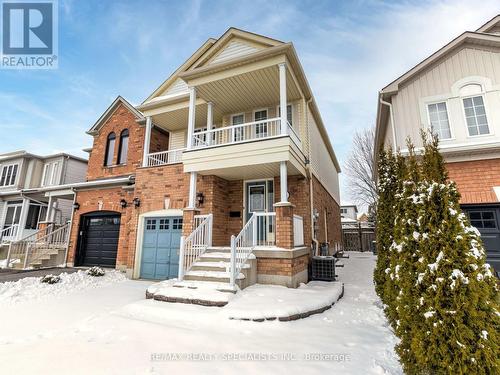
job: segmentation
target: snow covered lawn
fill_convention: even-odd
[[[266,321],[261,323],[226,319],[221,308],[169,303],[143,299],[150,282],[126,280],[66,291],[62,293],[42,293],[45,297],[38,299],[17,298],[16,302],[3,295],[5,290],[0,291],[0,359],[2,373],[73,374],[131,374],[218,373],[226,374],[243,373],[372,374],[398,374],[402,372],[393,349],[396,339],[388,327],[372,285],[374,258],[369,254],[351,253],[351,258],[344,260],[345,267],[339,270],[340,279],[345,285],[345,296],[326,312],[292,322]]]

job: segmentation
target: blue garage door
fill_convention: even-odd
[[[182,217],[161,217],[157,218],[145,218],[144,238],[142,247],[141,268],[140,277],[148,279],[165,279],[178,277],[180,239],[182,232]]]

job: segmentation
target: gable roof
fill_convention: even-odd
[[[135,115],[138,120],[143,120],[144,116],[131,104],[121,96],[118,96],[100,117],[87,133],[87,134],[92,135],[96,135],[104,124],[114,112],[120,104],[123,104],[129,111]]]
[[[232,40],[236,39],[243,42],[247,42],[249,46],[252,46],[256,49],[261,48],[272,47],[284,44],[284,42],[278,40],[254,33],[231,27],[218,39],[217,39],[215,43],[197,60],[189,70],[195,69],[205,65],[215,57],[219,55],[224,51],[224,47],[228,47]]]
[[[463,33],[400,76],[383,88],[379,93],[377,107],[376,129],[375,134],[375,162],[378,158],[378,151],[382,144],[382,140],[386,130],[382,128],[388,122],[389,112],[388,106],[382,105],[381,100],[390,101],[390,97],[396,94],[402,85],[417,75],[440,61],[447,56],[463,46],[468,45],[500,47],[500,34],[490,34],[486,32],[500,26],[500,15],[497,15],[481,27],[476,32],[467,31]]]
[[[179,73],[183,72],[192,66],[216,41],[216,39],[210,38],[191,55],[181,66],[177,69],[158,87],[144,100],[142,104],[143,104],[158,96],[163,92],[167,90],[177,80]]]
[[[479,28],[475,31],[481,33],[487,33],[493,30],[493,29],[497,29],[500,28],[500,14],[494,17]]]

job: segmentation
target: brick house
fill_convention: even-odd
[[[71,265],[93,265],[116,266],[132,278],[163,279],[178,277],[187,280],[215,281],[246,286],[256,282],[280,284],[295,287],[308,279],[308,264],[314,247],[326,242],[332,251],[341,240],[338,173],[340,168],[306,78],[292,44],[231,28],[218,39],[209,39],[141,104],[135,108],[119,96],[88,132],[94,137],[93,147],[89,151],[88,186],[78,187],[67,261]]]
[[[500,52],[500,16],[496,16],[474,32],[466,31],[426,59],[382,89],[379,94],[376,128],[376,149],[389,145],[394,149],[400,149],[403,154],[408,152],[405,139],[410,136],[417,147],[421,146],[419,130],[428,128],[437,133],[440,139],[440,148],[445,160],[450,179],[456,183],[461,195],[461,206],[481,233],[490,264],[499,272],[500,268]]]

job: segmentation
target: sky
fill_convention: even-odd
[[[185,1],[129,1],[59,0],[59,68],[54,70],[0,70],[0,153],[21,149],[40,154],[67,152],[86,157],[82,149],[92,146],[92,138],[85,133],[119,94],[134,104],[139,104],[204,42],[211,37],[217,38],[232,26],[293,43],[296,49],[318,104],[336,154],[342,166],[349,154],[354,131],[374,126],[378,91],[410,68],[466,30],[474,30],[500,12],[500,0],[465,1],[455,0],[385,1],[366,0],[336,1],[307,0],[301,1],[253,0],[249,1],[201,0]],[[342,202],[349,201],[346,179],[341,177]]]

